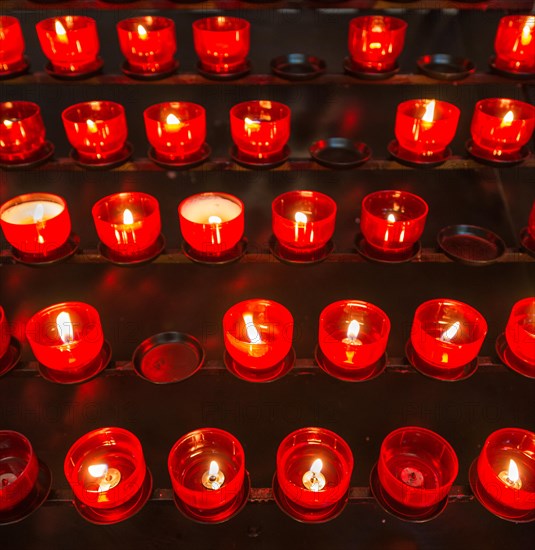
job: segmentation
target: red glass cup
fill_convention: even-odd
[[[328,305],[322,312],[319,319],[319,347],[324,356],[335,368],[343,376],[349,377],[367,373],[370,367],[374,366],[385,354],[391,325],[388,317],[381,309],[374,305],[363,301],[351,300],[341,300]]]
[[[535,16],[531,15],[512,15],[501,18],[499,24],[495,38],[494,48],[496,53],[495,64],[498,69],[513,73],[535,73]]]
[[[98,236],[105,247],[119,257],[126,261],[130,259],[134,260],[144,255],[154,247],[160,235],[161,229],[160,211],[158,201],[150,195],[139,192],[126,192],[110,195],[101,199],[93,206],[92,214]]]
[[[120,48],[127,61],[129,70],[143,74],[151,74],[165,72],[174,67],[176,63],[174,58],[177,48],[174,20],[165,17],[149,15],[131,18],[120,21],[117,26]]]
[[[104,339],[99,315],[95,308],[82,302],[65,302],[50,306],[36,313],[28,322],[26,328],[26,336],[33,352],[40,365],[45,367],[47,372],[56,377],[58,382],[66,375],[76,382],[85,380],[92,371],[94,364],[98,360],[104,345]]]
[[[15,197],[0,206],[0,224],[7,240],[15,250],[32,257],[45,258],[63,246],[67,241],[71,233],[71,222],[66,202],[63,198],[56,195],[45,193],[32,193]]]
[[[241,443],[231,434],[218,428],[204,428],[187,433],[175,443],[168,457],[168,468],[175,496],[175,501],[180,510],[192,519],[203,522],[216,523],[228,520],[242,508],[246,501],[249,492],[248,475],[245,469],[245,455]]]
[[[272,225],[273,233],[283,254],[295,255],[300,258],[319,256],[331,239],[335,228],[336,213],[337,209],[336,203],[331,197],[316,191],[305,191],[299,190],[285,193],[275,198],[272,203]]]
[[[235,248],[243,236],[244,228],[244,206],[242,201],[235,196],[225,193],[212,193],[208,192],[193,195],[183,200],[178,207],[178,212],[181,232],[186,244],[194,251],[207,260],[216,260],[226,253]]]
[[[487,323],[482,314],[469,305],[459,301],[448,299],[434,299],[422,303],[417,309],[415,313],[411,331],[410,342],[418,359],[430,369],[429,374],[434,373],[436,378],[441,379],[462,371],[468,365],[476,360],[487,332]]]
[[[512,309],[505,331],[505,336],[508,347],[515,360],[519,361],[528,368],[528,372],[535,377],[535,297],[529,297],[516,302]]]
[[[282,103],[264,100],[242,102],[233,106],[230,111],[230,124],[232,138],[237,148],[248,160],[259,162],[269,162],[281,156],[290,136],[290,108]]]
[[[528,220],[528,233],[532,240],[535,242],[535,202],[534,200],[532,207]]]
[[[113,160],[125,149],[127,135],[127,126],[124,108],[120,104],[108,101],[93,101],[72,105],[63,111],[62,118],[68,140],[76,151],[80,161],[89,164],[98,164]]]
[[[281,365],[286,362],[291,353],[294,323],[292,315],[288,309],[276,302],[264,299],[249,299],[233,305],[225,314],[223,318],[223,327],[225,348],[230,360],[226,360],[228,367],[246,380],[253,381],[279,375],[281,371]]]
[[[418,160],[427,161],[445,154],[447,148],[455,136],[460,114],[460,110],[453,104],[438,100],[416,99],[400,103],[397,108],[395,127],[395,135],[400,147],[399,156],[405,155],[417,162]]]
[[[141,444],[135,435],[125,429],[114,427],[107,427],[94,430],[86,434],[76,441],[69,450],[64,461],[64,473],[75,497],[75,505],[81,514],[90,519],[95,512],[101,523],[114,523],[128,518],[144,504],[137,502],[150,475],[147,470]]]
[[[471,133],[474,144],[482,153],[490,158],[507,159],[519,153],[524,146],[529,142],[535,128],[535,107],[527,103],[507,98],[489,98],[477,102],[475,108],[471,124]]]
[[[362,203],[360,227],[363,236],[367,244],[379,253],[395,258],[412,251],[422,236],[428,212],[428,204],[420,197],[408,192],[393,190],[384,190],[372,193],[364,197]]]
[[[145,127],[148,140],[154,151],[156,159],[165,162],[185,162],[197,158],[205,142],[206,136],[206,118],[205,109],[198,104],[186,102],[166,102],[149,106],[144,112]]]
[[[356,67],[365,72],[389,72],[395,68],[397,59],[403,50],[406,30],[408,25],[404,20],[392,17],[375,15],[373,16],[364,16],[355,18],[350,21],[349,30],[348,46],[351,58]]]
[[[5,75],[21,70],[25,65],[24,54],[25,44],[20,24],[18,19],[12,16],[2,15],[0,18],[0,76]]]
[[[458,461],[455,451],[447,441],[439,435],[432,431],[424,428],[411,426],[397,429],[390,433],[384,440],[381,446],[377,470],[378,479],[381,486],[390,498],[408,511],[409,515],[411,509],[421,510],[433,507],[446,499],[458,473]]]
[[[89,17],[78,15],[65,15],[46,19],[37,23],[36,27],[37,33],[42,50],[51,63],[53,71],[59,74],[82,74],[93,70],[97,61],[100,46],[97,32],[96,21]]]
[[[7,164],[13,163],[30,162],[42,150],[45,143],[45,129],[41,114],[40,107],[35,103],[24,101],[0,102],[0,162]]]
[[[273,483],[275,497],[280,507],[295,519],[305,522],[324,522],[339,514],[346,504],[354,462],[350,447],[338,434],[322,428],[306,427],[295,431],[286,436],[279,446],[276,461],[276,476]]]
[[[14,431],[2,430],[0,434],[0,516],[17,508],[32,492],[36,486],[39,470],[39,462],[30,442],[24,435]]]
[[[11,334],[8,322],[5,315],[4,309],[0,305],[0,363],[8,351],[10,345],[11,339]]]
[[[231,74],[237,72],[245,66],[250,44],[250,23],[246,20],[238,17],[216,16],[197,20],[193,22],[193,34],[195,50],[200,60],[200,68],[207,72],[217,74]]]

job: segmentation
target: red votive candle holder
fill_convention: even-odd
[[[299,522],[316,523],[329,521],[341,513],[347,502],[354,460],[350,447],[340,436],[330,430],[314,427],[307,427],[295,431],[286,436],[278,448],[276,462],[276,472],[273,482],[273,491],[276,502],[283,511]]]
[[[21,353],[21,345],[18,339],[11,335],[10,328],[3,308],[0,305],[0,376],[2,376],[15,367],[20,359]]]
[[[159,205],[157,200],[150,195],[139,192],[126,192],[110,195],[101,199],[93,206],[92,213],[97,233],[101,241],[100,251],[109,260],[116,263],[135,263],[151,260],[159,254],[163,247],[163,239],[161,235],[161,225]]]
[[[464,379],[473,374],[477,368],[477,357],[487,332],[487,323],[482,314],[469,305],[459,301],[448,299],[435,299],[422,303],[416,310],[412,326],[410,340],[407,346],[407,357],[412,365],[422,373],[434,378],[442,380],[457,380]]]
[[[515,75],[531,75],[535,74],[535,15],[512,15],[501,18],[499,24],[495,38],[494,46],[496,54],[494,65],[498,70]]]
[[[149,157],[156,163],[165,166],[190,166],[198,164],[205,160],[210,155],[210,149],[205,142],[206,136],[206,116],[205,109],[198,104],[186,102],[167,102],[150,106],[144,112],[145,127],[148,140],[151,146]]]
[[[7,168],[14,167],[28,168],[39,164],[50,157],[54,151],[51,143],[45,141],[45,129],[41,114],[40,107],[35,103],[23,101],[0,102],[0,165]]]
[[[383,261],[408,261],[417,255],[420,249],[419,241],[423,232],[428,212],[428,204],[420,197],[408,192],[396,190],[381,190],[365,196],[362,202],[360,228],[362,236],[357,243],[360,252],[368,258]]]
[[[187,433],[175,443],[168,457],[168,468],[174,492],[175,502],[180,511],[187,517],[196,521],[206,523],[221,523],[236,515],[246,504],[250,488],[249,476],[245,468],[245,455],[241,443],[231,434],[218,428],[204,428]]]
[[[529,297],[521,300],[514,304],[506,326],[505,333],[499,336],[496,343],[496,350],[502,361],[508,366],[517,372],[531,378],[535,378],[535,297]]]
[[[247,20],[237,17],[219,16],[200,19],[193,22],[193,34],[195,50],[199,58],[198,68],[202,75],[213,77],[241,76],[249,72],[250,68],[246,59],[249,52],[250,42],[250,24]]]
[[[29,440],[23,435],[15,431],[4,430],[0,432],[0,525],[14,523],[23,519],[39,508],[46,499],[50,490],[51,482],[51,475],[46,465],[40,462]]]
[[[36,28],[40,44],[44,54],[49,59],[50,63],[47,67],[48,72],[54,76],[63,77],[77,77],[88,76],[97,72],[102,68],[103,62],[98,56],[100,46],[97,31],[96,21],[89,17],[77,15],[65,15],[46,19],[37,23]]]
[[[109,101],[93,101],[72,105],[63,111],[62,118],[67,137],[74,149],[71,155],[76,162],[84,166],[103,167],[113,167],[124,163],[131,155],[131,148],[127,142],[127,126],[124,108],[120,104]]]
[[[243,239],[244,225],[244,206],[242,201],[235,196],[225,193],[213,193],[209,192],[193,195],[183,200],[178,207],[178,212],[181,232],[184,239],[183,249],[186,255],[193,260],[208,263],[225,263],[239,258],[245,251],[245,243]]]
[[[319,319],[319,345],[316,356],[319,366],[329,374],[337,378],[350,381],[359,381],[375,377],[383,371],[386,365],[386,347],[390,330],[390,321],[388,317],[381,309],[374,305],[363,301],[351,300],[343,300],[332,303],[323,310]]]
[[[472,465],[470,472],[470,483],[475,496],[484,507],[498,517],[518,523],[535,521],[535,433],[519,428],[503,428],[492,433],[486,440],[479,456]]]
[[[71,222],[66,202],[62,197],[47,193],[32,193],[30,194],[20,195],[9,200],[0,207],[0,223],[6,239],[12,245],[12,253],[15,259],[28,263],[37,263],[50,262],[61,259],[73,253],[76,248],[76,243],[71,238]]]
[[[298,190],[285,193],[275,198],[272,203],[272,226],[274,238],[271,249],[275,256],[282,260],[293,262],[310,262],[321,261],[332,251],[333,247],[331,239],[335,228],[337,206],[332,198],[322,193],[315,191]]]
[[[118,37],[121,50],[126,59],[123,71],[130,76],[167,76],[175,71],[178,65],[174,58],[177,48],[174,20],[164,17],[147,15],[149,16],[136,17],[123,20],[117,24]]]
[[[80,302],[65,302],[50,306],[36,313],[28,322],[26,328],[26,336],[39,365],[41,375],[49,380],[60,383],[78,383],[89,379],[97,374],[106,367],[111,355],[110,347],[104,340],[99,314],[93,306]]]
[[[447,441],[435,432],[424,428],[411,426],[397,429],[390,433],[382,443],[378,462],[371,475],[371,486],[373,494],[384,509],[402,519],[409,521],[426,521],[434,518],[441,513],[447,504],[447,498],[458,472],[458,461],[455,451]]]
[[[289,151],[287,145],[290,135],[290,108],[282,103],[265,100],[243,102],[233,106],[230,111],[230,125],[232,138],[235,144],[232,154],[234,160],[247,166],[253,166],[260,165],[266,167],[279,165],[288,159]]]
[[[522,161],[529,153],[526,146],[531,138],[535,127],[535,107],[527,103],[507,98],[489,98],[477,102],[475,108],[471,124],[471,133],[473,142],[469,143],[468,150],[474,156],[483,160],[497,163]]]
[[[0,78],[4,78],[17,75],[23,73],[28,67],[28,63],[24,56],[25,44],[19,20],[11,16],[4,15],[0,17]]]
[[[399,70],[397,59],[403,50],[407,25],[404,20],[392,17],[375,15],[354,18],[350,21],[349,28],[348,47],[350,54],[349,66],[346,62],[346,69],[358,75],[380,76],[387,77],[392,75]]]
[[[80,515],[92,523],[109,524],[120,522],[130,517],[142,508],[150,495],[152,487],[152,478],[146,466],[141,444],[135,435],[125,429],[114,427],[106,427],[89,432],[76,441],[67,453],[64,463],[64,473],[74,494],[74,504]]]
[[[460,110],[454,105],[445,101],[422,99],[415,99],[400,103],[397,108],[395,127],[396,142],[390,144],[389,151],[397,159],[413,165],[428,164],[435,164],[443,162],[452,155],[449,146],[455,135],[460,114]]]
[[[292,348],[293,329],[294,323],[292,315],[288,309],[276,302],[264,299],[250,299],[238,303],[231,307],[225,314],[223,318],[224,341],[226,350],[225,363],[229,371],[240,378],[252,382],[267,382],[281,377],[291,369],[295,360],[295,354]]]

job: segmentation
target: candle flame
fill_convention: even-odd
[[[457,334],[459,330],[461,325],[460,322],[457,321],[451,325],[441,336],[441,340],[445,342],[450,342]]]
[[[217,461],[212,461],[210,462],[209,471],[209,476],[214,478],[218,476],[220,470]]]
[[[105,476],[107,474],[108,470],[108,465],[106,464],[98,464],[94,465],[91,465],[88,467],[88,471],[91,476],[97,478],[101,478]]]
[[[125,209],[123,213],[123,224],[128,225],[130,225],[134,223],[133,215],[129,209]]]
[[[299,211],[295,213],[295,219],[296,223],[301,224],[306,224],[308,220],[307,215]]]
[[[5,119],[3,122],[3,124],[8,130],[12,128],[13,124],[13,121],[8,119]]]
[[[44,213],[44,208],[43,204],[39,203],[35,206],[35,208],[33,214],[33,219],[36,224],[43,221]]]
[[[211,224],[218,224],[222,223],[222,219],[218,216],[212,215],[213,216],[209,216],[208,221]]]
[[[532,31],[533,27],[535,24],[535,18],[529,18],[524,27],[523,28],[521,36],[521,42],[522,46],[526,46],[530,44],[532,39]]]
[[[68,312],[63,311],[58,314],[56,321],[56,325],[58,333],[60,337],[64,344],[71,343],[74,339],[74,328],[70,316]]]
[[[91,119],[87,119],[86,122],[88,129],[89,132],[92,133],[96,133],[98,130],[96,123]]]
[[[252,119],[248,117],[244,117],[245,129],[248,130],[259,130],[261,125],[261,122],[257,120]]]
[[[243,314],[243,319],[245,324],[248,340],[253,344],[258,344],[262,343],[259,331],[253,322],[253,315],[248,313]]]
[[[349,324],[347,331],[347,339],[353,341],[355,341],[358,337],[360,330],[360,325],[358,321],[356,320],[352,320]]]
[[[511,125],[514,120],[514,114],[511,110],[507,112],[503,118],[500,126],[503,127],[511,126]]]
[[[519,474],[518,468],[515,461],[512,459],[510,459],[509,467],[507,476],[510,482],[514,483],[518,482],[520,477]]]
[[[320,459],[315,459],[310,468],[310,472],[311,472],[315,475],[317,475],[321,473],[323,466],[322,460]]]
[[[396,218],[394,214],[393,213],[389,213],[391,214],[388,214],[387,219],[388,222],[392,223],[396,222]]]
[[[179,126],[181,123],[180,119],[172,113],[171,113],[167,115],[166,120],[166,124],[170,126]]]
[[[67,33],[66,30],[60,21],[56,19],[55,22],[55,31],[57,36],[60,41],[65,41]]]
[[[147,31],[143,25],[139,24],[137,27],[137,31],[138,35],[141,40],[145,40],[146,39],[148,34]]]
[[[434,117],[436,101],[432,100],[427,104],[425,112],[422,118],[422,121],[427,122],[429,123],[434,121]]]

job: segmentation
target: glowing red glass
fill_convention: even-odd
[[[285,437],[278,448],[276,462],[277,481],[281,490],[301,519],[306,520],[310,511],[332,508],[345,499],[348,491],[353,468],[353,456],[349,445],[339,436],[334,432],[321,428],[312,427],[296,430]],[[308,484],[306,480],[307,472],[314,472],[318,478],[318,483]]]
[[[496,53],[495,63],[497,68],[508,72],[529,73],[535,73],[535,16],[531,15],[512,15],[501,18],[495,38],[494,46]]]
[[[428,211],[427,203],[420,197],[408,192],[393,190],[385,190],[372,193],[364,197],[362,203],[360,229],[367,243],[379,251],[396,254],[401,254],[411,249],[420,239],[424,229]]]
[[[6,164],[24,161],[28,161],[41,150],[45,142],[45,129],[41,115],[40,107],[35,103],[23,101],[8,102],[0,103],[0,160]]]
[[[531,238],[535,241],[535,200],[534,202],[529,216],[528,223],[528,232]]]
[[[77,500],[92,508],[109,510],[121,506],[134,498],[140,491],[147,472],[141,444],[135,435],[125,429],[113,427],[106,427],[89,432],[76,441],[69,450],[64,461],[64,472]]]
[[[504,428],[494,432],[487,438],[477,461],[477,474],[483,489],[490,499],[487,503],[489,510],[493,512],[498,511],[501,505],[516,511],[535,511],[535,433],[526,430],[515,428]],[[510,464],[514,460],[514,467]]]
[[[196,155],[204,144],[206,137],[206,115],[203,107],[194,103],[182,102],[167,102],[150,106],[144,112],[145,127],[148,140],[155,151],[155,155],[159,160],[171,162],[176,161],[186,161]]]
[[[527,103],[507,98],[482,99],[476,104],[471,125],[471,133],[475,145],[491,156],[499,158],[504,158],[520,151],[529,141],[535,128],[535,107]]]
[[[444,152],[453,139],[455,135],[460,114],[460,110],[454,105],[440,100],[415,99],[400,103],[397,108],[395,127],[395,135],[401,149],[415,156],[415,161],[419,156],[424,160]]]
[[[115,194],[102,198],[93,206],[92,213],[98,236],[104,245],[125,258],[134,257],[142,253],[156,243],[161,231],[161,225],[159,205],[157,200],[150,195],[139,192],[127,192]]]
[[[238,149],[245,155],[253,159],[266,162],[280,154],[290,137],[290,108],[282,103],[264,100],[243,102],[235,105],[230,109],[230,122],[232,138]]]
[[[477,357],[487,332],[487,323],[483,316],[474,308],[464,303],[448,299],[435,299],[423,303],[418,307],[415,313],[411,331],[411,342],[418,356],[431,366],[437,367],[438,371],[452,369],[461,368],[469,363]]]
[[[513,307],[508,321],[506,326],[505,335],[508,345],[513,355],[531,365],[535,375],[535,297],[529,297],[517,302]]]
[[[4,309],[0,305],[0,362],[8,350],[10,343],[11,339],[11,335],[9,325],[5,315]]]
[[[4,203],[0,208],[0,224],[7,240],[13,248],[27,254],[45,257],[65,244],[71,233],[71,221],[65,200],[57,195],[45,193],[34,193],[18,196]]]
[[[77,15],[68,15],[50,18],[38,22],[36,26],[38,36],[43,52],[51,63],[54,70],[59,73],[83,73],[92,69],[97,59],[100,47],[95,20],[89,17]]]
[[[128,63],[131,70],[146,74],[163,72],[173,67],[175,63],[174,57],[177,50],[174,21],[168,18],[157,16],[136,17],[120,21],[117,26],[120,48]]]
[[[454,450],[444,438],[430,430],[418,427],[404,427],[393,431],[384,440],[382,444],[377,468],[379,480],[385,491],[396,501],[410,508],[426,508],[436,504],[446,498],[458,473],[458,460]]]
[[[366,368],[376,362],[384,355],[390,330],[390,321],[386,314],[378,307],[366,302],[353,300],[343,300],[331,304],[322,311],[319,321],[319,345],[324,355],[339,368],[350,371],[354,369]]]
[[[401,19],[385,16],[365,16],[355,18],[350,21],[349,30],[348,46],[351,57],[356,66],[360,68],[365,72],[386,72],[391,70],[395,67],[396,61],[403,50],[407,23]]]
[[[205,255],[216,257],[236,246],[243,236],[244,228],[244,206],[242,201],[233,195],[222,193],[202,193],[188,197],[182,201],[178,208],[178,212],[181,232],[184,239],[191,248]]]
[[[217,74],[233,73],[244,65],[249,51],[250,39],[250,24],[247,20],[235,17],[217,16],[198,20],[193,22],[193,34],[195,50],[200,60],[201,66],[205,71]]]
[[[0,16],[0,75],[4,74],[8,74],[21,68],[24,64],[24,56],[25,44],[19,20],[11,16]]]
[[[277,302],[263,299],[251,299],[237,303],[226,312],[223,318],[224,341],[227,352],[238,364],[249,369],[253,372],[260,370],[269,370],[281,363],[288,354],[292,346],[293,328],[294,324],[292,315],[287,308]]]
[[[215,428],[204,428],[189,433],[180,438],[173,447],[168,458],[168,468],[173,488],[177,498],[196,513],[209,512],[211,521],[216,522],[225,521],[234,510],[232,505],[243,495],[245,478],[245,455],[241,444],[231,433]],[[221,478],[212,470],[214,481],[210,482],[210,466],[214,460],[217,464],[217,472],[222,474]]]
[[[105,161],[119,154],[125,145],[127,137],[127,124],[123,106],[117,103],[106,101],[93,101],[72,105],[63,111],[62,118],[68,140],[77,152],[81,161],[92,163]]]
[[[2,430],[0,434],[0,513],[10,511],[27,498],[36,485],[39,469],[38,459],[29,440],[23,435],[14,431]]]
[[[34,354],[37,360],[51,371],[83,375],[87,366],[98,356],[102,348],[104,341],[99,315],[95,308],[87,304],[79,302],[65,302],[45,308],[34,315],[28,322],[26,328],[26,336]]]
[[[272,203],[272,231],[282,247],[294,253],[307,255],[323,248],[332,237],[334,231],[337,207],[335,201],[330,197],[322,193],[314,191],[291,191],[278,196]]]

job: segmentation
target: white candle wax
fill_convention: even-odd
[[[57,216],[64,210],[64,206],[56,202],[48,201],[31,200],[12,206],[2,213],[1,217],[4,222],[17,225],[27,225],[51,219]]]
[[[182,216],[189,221],[196,223],[209,224],[209,217],[216,217],[220,219],[222,223],[232,220],[239,216],[242,210],[240,205],[230,200],[218,195],[211,195],[209,196],[202,196],[192,197],[185,201],[181,209]]]

